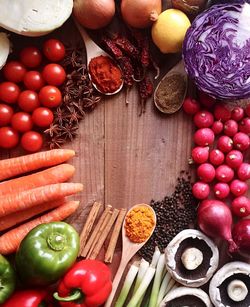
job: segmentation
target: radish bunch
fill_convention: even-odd
[[[197,166],[197,174],[198,180],[193,186],[193,194],[198,200],[213,199],[225,200],[228,197],[232,196],[231,206],[231,210],[233,214],[239,217],[244,217],[250,214],[250,199],[244,196],[248,189],[247,180],[250,179],[250,164],[244,161],[245,154],[250,145],[250,104],[244,109],[239,106],[234,107],[232,110],[223,103],[214,104],[216,100],[202,93],[199,97],[200,102],[190,98],[186,98],[183,105],[184,112],[194,117],[192,118],[197,129],[194,135],[194,140],[195,146],[192,151],[192,160]]]

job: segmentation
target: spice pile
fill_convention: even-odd
[[[177,181],[177,186],[176,184],[175,190],[172,195],[166,197],[161,201],[152,201],[151,205],[155,211],[157,219],[157,222],[155,230],[153,234],[148,241],[142,248],[138,254],[147,260],[150,261],[155,249],[156,244],[162,252],[173,238],[176,235],[181,231],[187,228],[189,228],[194,224],[196,217],[196,208],[198,203],[192,194],[192,186],[190,180],[190,176],[183,171]]]

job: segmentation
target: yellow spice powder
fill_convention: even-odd
[[[128,213],[125,220],[125,225],[126,235],[129,239],[131,241],[135,243],[141,243],[147,240],[151,234],[156,222],[153,210],[149,207],[144,205],[141,205],[137,206]]]

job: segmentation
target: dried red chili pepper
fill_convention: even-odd
[[[140,99],[140,110],[139,115],[141,115],[144,111],[145,113],[145,105],[147,100],[153,93],[153,85],[149,77],[148,76],[144,76],[146,77],[141,81],[138,83]]]
[[[134,80],[133,79],[134,71],[132,63],[129,57],[125,56],[122,57],[122,58],[118,60],[119,65],[122,70],[124,83],[125,86],[129,86],[129,87],[133,85]]]
[[[123,53],[119,47],[118,48],[114,41],[106,37],[105,36],[102,40],[102,42],[104,46],[110,53],[111,51],[111,55],[116,59],[117,59],[117,60],[122,58],[123,54]]]
[[[115,44],[124,52],[129,56],[135,59],[138,58],[139,54],[139,52],[138,48],[131,43],[128,38],[119,36],[121,37],[116,37],[114,40]]]

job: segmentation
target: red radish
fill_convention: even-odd
[[[220,121],[214,121],[214,122],[211,128],[214,133],[214,134],[218,135],[219,134],[223,131],[223,123]]]
[[[248,105],[247,105],[245,109],[245,112],[249,118],[250,116],[250,104]]]
[[[210,152],[209,156],[210,162],[215,166],[221,165],[224,161],[225,157],[223,153],[223,152],[218,149],[214,149]]]
[[[207,161],[209,156],[209,147],[203,147],[197,146],[199,147],[194,147],[192,151],[192,158],[194,162],[199,164],[203,163]]]
[[[214,115],[217,120],[222,120],[220,121],[224,122],[228,121],[231,117],[231,112],[225,105],[221,104],[217,104],[215,107],[214,111]]]
[[[203,92],[199,92],[199,99],[202,105],[203,105],[208,108],[212,108],[216,101],[217,100],[212,97],[208,95]]]
[[[237,174],[240,180],[245,181],[249,179],[250,179],[250,164],[248,163],[242,163],[238,169],[237,172]]]
[[[214,141],[214,135],[213,131],[209,128],[201,128],[196,131],[194,135],[194,141],[197,145],[202,146],[206,146],[211,145]]]
[[[210,192],[210,188],[208,184],[203,182],[197,182],[193,185],[192,190],[192,192],[195,198],[202,200],[207,198],[208,197]]]
[[[250,118],[248,117],[246,117],[242,119],[239,123],[239,131],[247,134],[250,134]]]
[[[238,197],[239,196],[241,196],[247,192],[248,188],[248,186],[246,182],[236,179],[234,180],[230,183],[230,190],[232,194]]]
[[[238,124],[235,120],[229,119],[231,120],[226,121],[224,125],[224,131],[225,135],[233,137],[231,136],[234,136],[238,131]]]
[[[214,166],[208,163],[203,163],[205,164],[201,164],[197,169],[197,174],[201,181],[207,183],[213,181],[213,180],[215,177],[215,171]]]
[[[184,100],[183,104],[183,108],[185,112],[186,113],[190,115],[193,115],[197,113],[200,109],[200,105],[198,101],[194,99],[190,98],[192,97],[188,97]]]
[[[229,137],[224,135],[220,137],[219,138],[217,144],[218,149],[225,153],[230,152],[233,148],[233,140]]]
[[[234,173],[233,169],[228,166],[224,164],[222,164],[216,169],[215,174],[217,180],[222,182],[226,183],[230,182],[233,178],[234,177]]]
[[[236,121],[238,122],[239,121],[244,117],[244,109],[240,107],[236,107],[232,110],[231,114],[231,118]]]
[[[224,199],[225,198],[229,195],[230,191],[229,185],[226,183],[220,182],[216,184],[215,183],[214,190],[215,196],[220,199]]]
[[[239,132],[235,134],[233,138],[234,147],[238,149],[239,150],[243,151],[248,149],[250,145],[250,140],[248,135],[242,132]]]
[[[199,128],[208,128],[213,125],[214,120],[213,116],[211,112],[205,110],[201,110],[196,113],[193,120],[194,120],[194,124]]]
[[[220,238],[226,240],[229,244],[229,252],[233,252],[237,249],[237,245],[233,241],[231,232],[232,222],[232,215],[231,211],[227,205],[223,202],[218,200],[205,200],[200,203],[198,210],[198,224],[200,228],[204,233],[213,238]]]
[[[237,150],[233,150],[229,152],[226,156],[226,163],[229,167],[234,168],[238,168],[243,162],[243,156],[241,152]]]
[[[240,197],[236,197],[232,202],[231,207],[233,214],[239,217],[245,217],[249,215],[250,213],[250,202],[249,198],[248,198],[244,196],[238,196]]]
[[[233,237],[233,239],[238,247],[239,251],[238,249],[239,254],[240,254],[247,257],[249,260],[250,248],[250,219],[243,219],[245,220],[241,220],[234,225],[232,233]]]

